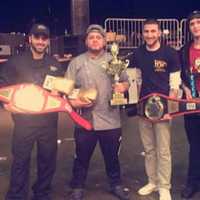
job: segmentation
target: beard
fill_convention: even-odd
[[[146,46],[149,48],[155,48],[160,46],[160,41],[159,40],[155,40],[150,42],[145,42]]]
[[[103,50],[104,52],[104,48],[97,49],[93,49],[88,47],[88,51],[93,54],[98,54],[102,52]]]
[[[36,53],[41,55],[46,53],[47,52],[47,48],[49,47],[39,48],[36,46],[32,44],[30,44],[30,46],[33,52],[34,51]]]

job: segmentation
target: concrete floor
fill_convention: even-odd
[[[137,196],[137,190],[147,181],[144,169],[144,156],[141,155],[143,150],[137,126],[137,118],[127,118],[124,112],[122,116],[123,122],[123,141],[120,155],[122,174],[124,185],[130,189],[131,200],[158,200],[159,198],[157,193],[152,194],[144,197]],[[65,113],[61,113],[59,123],[59,138],[61,142],[58,149],[58,154],[57,169],[53,183],[53,199],[58,200],[69,199],[70,189],[68,183],[70,179],[73,160],[74,147],[73,136],[73,124],[72,122]],[[173,165],[172,188],[172,192],[173,200],[181,200],[180,195],[180,190],[183,188],[187,169],[187,157],[188,147],[183,127],[183,122],[182,118],[177,118],[173,120],[172,131],[172,143]],[[0,189],[0,200],[3,200],[8,187],[9,179],[9,174],[11,159],[12,159],[11,154],[10,146],[12,135],[12,127],[13,125],[10,116],[6,111],[0,110]],[[88,176],[85,197],[86,200],[116,200],[116,198],[109,194],[104,168],[103,160],[98,147],[97,147],[92,159]],[[35,164],[35,151],[33,151],[31,181],[34,182],[36,171]],[[192,199],[195,200],[200,200],[200,192]],[[31,196],[31,189],[30,194]]]

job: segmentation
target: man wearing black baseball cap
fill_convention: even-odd
[[[28,200],[29,181],[30,169],[31,153],[35,144],[37,145],[37,179],[32,188],[33,190],[33,196],[32,200],[50,200],[51,184],[56,166],[57,142],[57,125],[58,115],[57,113],[53,113],[34,115],[19,113],[12,113],[12,117],[14,122],[14,128],[12,144],[12,148],[13,160],[11,170],[10,186],[5,199],[8,200]],[[47,49],[49,45],[49,39],[50,33],[48,28],[42,24],[34,24],[31,29],[29,35],[29,44],[30,48],[25,52],[20,55],[15,55],[11,57],[5,65],[1,67],[0,78],[0,87],[3,86],[25,83],[31,83],[42,86],[46,75],[59,76],[63,76],[64,74],[60,65],[55,58],[52,57],[47,54]],[[33,102],[37,100],[34,98]]]
[[[197,10],[192,12],[188,15],[187,20],[189,26],[190,21],[196,18],[196,19],[199,18],[200,18],[200,11]]]
[[[193,98],[200,97],[200,11],[194,11],[188,15],[187,22],[188,28],[192,36],[192,40],[185,45],[181,50],[182,73],[183,84],[183,88],[186,98],[189,99]],[[195,193],[199,191],[200,187],[200,161],[199,157],[200,147],[200,136],[199,132],[200,126],[200,114],[192,114],[184,116],[184,123],[188,141],[189,143],[189,162],[187,178],[185,187],[181,193],[182,198],[186,198],[187,199],[192,197]],[[192,76],[195,77],[193,81]]]
[[[43,35],[49,38],[50,37],[50,33],[49,28],[42,24],[34,24],[31,29],[29,35]]]
[[[29,33],[29,42],[31,50],[34,56],[39,57],[37,56],[41,57],[42,55],[42,58],[44,54],[47,50],[49,46],[50,41],[49,36],[50,38],[50,33],[49,28],[42,24],[34,24],[31,29]]]

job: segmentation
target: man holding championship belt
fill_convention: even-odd
[[[126,200],[128,197],[122,186],[121,180],[120,167],[118,156],[121,140],[121,129],[119,108],[118,106],[112,107],[109,103],[112,97],[112,90],[122,93],[128,90],[129,85],[127,76],[125,72],[121,73],[120,79],[118,83],[113,85],[113,81],[112,76],[107,73],[106,70],[108,63],[113,57],[105,51],[106,41],[106,34],[100,25],[93,24],[89,26],[86,32],[86,36],[85,43],[88,50],[71,61],[66,72],[65,76],[67,79],[71,79],[75,81],[76,87],[86,91],[91,90],[92,94],[96,92],[96,99],[92,98],[85,93],[75,95],[71,94],[71,103],[74,108],[81,108],[82,116],[89,120],[92,124],[94,129],[91,131],[86,130],[76,126],[74,135],[76,146],[76,151],[73,169],[73,174],[71,182],[72,192],[70,200],[83,200],[84,196],[84,188],[89,166],[90,159],[94,151],[97,142],[99,142],[105,163],[106,171],[111,189],[112,194],[113,194],[121,200]]]
[[[154,19],[147,19],[143,25],[143,37],[145,42],[146,43],[134,51],[131,66],[136,67],[138,72],[142,75],[138,82],[140,88],[141,86],[140,95],[140,99],[152,93],[160,93],[173,98],[177,97],[179,86],[181,82],[180,75],[180,65],[177,52],[173,49],[167,46],[161,45],[160,41],[161,31],[159,22]],[[139,129],[145,152],[145,167],[148,178],[148,184],[139,189],[138,193],[141,195],[147,195],[155,191],[159,191],[160,200],[171,200],[170,188],[171,186],[171,164],[170,135],[170,121],[167,117],[165,121],[152,122],[140,116],[139,121]]]
[[[184,46],[181,50],[182,74],[183,85],[183,89],[185,93],[185,97],[189,100],[193,98],[200,98],[200,11],[194,11],[188,16],[187,23],[190,32],[193,38],[193,40]],[[200,161],[199,157],[200,147],[200,136],[199,132],[200,128],[200,114],[191,114],[189,115],[185,115],[184,120],[187,137],[189,144],[189,164],[187,178],[185,187],[181,193],[182,198],[191,198],[195,193],[199,191],[200,187]]]
[[[31,115],[32,114],[18,113],[16,109],[16,113],[12,113],[12,117],[14,122],[14,127],[12,145],[13,163],[12,161],[10,184],[8,192],[5,199],[8,200],[15,200],[19,199],[27,200],[29,199],[28,195],[30,175],[31,154],[35,143],[37,144],[37,179],[32,188],[34,194],[32,200],[50,200],[51,184],[56,167],[57,141],[57,129],[58,113],[39,114]],[[34,24],[31,29],[29,35],[29,41],[30,49],[20,55],[13,56],[8,61],[1,69],[0,76],[0,86],[8,86],[23,83],[32,83],[42,87],[46,75],[57,76],[63,76],[64,74],[60,65],[57,60],[46,53],[49,45],[50,37],[49,29],[44,24]],[[21,103],[34,109],[33,103],[35,106],[35,101],[40,101],[41,97],[40,95],[34,96],[33,92],[31,100],[26,98],[26,94],[22,95],[22,99]]]

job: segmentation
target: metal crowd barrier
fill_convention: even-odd
[[[107,33],[107,39],[108,43],[110,42],[117,41],[119,44],[120,48],[126,48],[130,49],[135,48],[139,46],[143,43],[142,32],[142,27],[145,20],[146,19],[137,19],[117,18],[107,18],[105,21],[104,25]],[[186,28],[186,20],[184,19],[180,22],[176,19],[157,19],[160,23],[162,32],[161,38],[161,42],[171,46],[175,48],[176,49],[180,49],[182,45],[184,45],[191,37],[188,32]]]
[[[181,37],[181,42],[183,46],[185,44],[192,39],[192,37],[189,31],[188,30],[187,23],[186,19],[182,19],[180,22]]]

